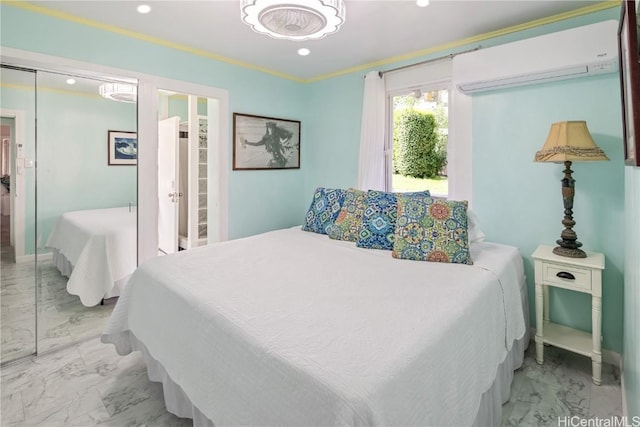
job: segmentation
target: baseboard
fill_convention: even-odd
[[[621,361],[620,370],[621,387],[622,407],[622,414],[624,418],[624,419],[628,419],[628,412],[627,407],[626,392],[624,376],[624,360],[623,356],[621,356],[620,361]]]
[[[622,370],[622,360],[621,362],[622,356],[618,353],[607,349],[603,349],[602,352],[603,359],[603,363],[607,363],[619,368],[621,372]]]
[[[16,257],[16,263],[31,263],[35,262],[36,258],[36,254],[30,254],[28,255],[24,255]],[[50,252],[46,252],[48,253],[39,254],[37,255],[38,259],[38,261],[48,261],[52,260],[53,256],[54,255]]]
[[[607,349],[602,349],[602,359],[603,363],[610,364],[620,369],[622,373],[622,358],[620,354],[614,351]],[[536,328],[530,328],[530,345],[535,345],[535,340]]]
[[[31,254],[29,255],[25,255],[17,256],[15,262],[18,263],[31,263],[35,262],[35,254]]]

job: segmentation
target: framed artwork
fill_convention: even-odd
[[[137,165],[137,132],[117,131],[108,130],[108,165]]]
[[[233,113],[233,170],[289,169],[300,169],[300,121]]]
[[[618,34],[620,66],[620,75],[623,121],[623,137],[625,149],[625,164],[632,166],[640,166],[640,50],[637,9],[636,0],[623,0],[621,4],[621,16]]]

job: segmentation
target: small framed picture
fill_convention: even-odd
[[[233,170],[289,169],[300,169],[300,121],[233,113]]]
[[[108,130],[108,165],[137,165],[137,132],[117,131]]]

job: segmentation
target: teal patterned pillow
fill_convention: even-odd
[[[367,192],[355,189],[347,189],[345,193],[344,201],[341,209],[333,225],[327,228],[327,234],[333,239],[356,242],[362,222],[363,215],[366,203]]]
[[[344,198],[345,190],[341,189],[331,189],[320,187],[314,192],[311,204],[305,216],[305,220],[301,230],[323,234],[327,234],[327,227],[333,224],[341,209]]]
[[[364,212],[363,219],[357,242],[358,247],[373,249],[393,250],[397,213],[397,194],[429,196],[429,191],[410,193],[394,193],[371,190],[369,190],[367,194],[366,206]]]
[[[464,201],[452,201],[436,199],[426,196],[407,196],[398,194],[397,198],[398,212],[392,256],[396,258],[439,262],[456,263],[472,265],[473,263],[469,253],[467,207],[468,203]]]

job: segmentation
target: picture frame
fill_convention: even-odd
[[[300,137],[301,121],[237,113],[233,113],[233,170],[300,169]]]
[[[137,165],[137,133],[128,131],[119,131],[109,130],[107,139],[108,149],[108,165]]]
[[[631,166],[640,166],[640,44],[638,38],[638,16],[636,0],[623,0],[621,4],[621,15],[618,33],[620,79],[623,122],[623,133],[625,164]]]

